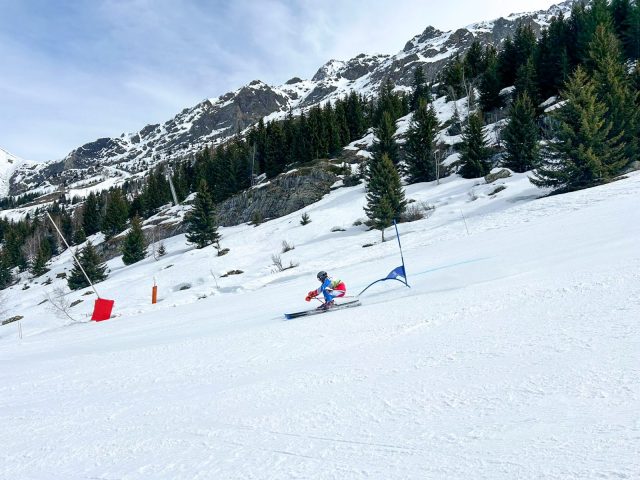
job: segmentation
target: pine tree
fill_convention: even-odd
[[[436,176],[435,154],[436,150],[436,138],[439,131],[439,124],[436,113],[432,105],[427,105],[424,99],[420,99],[418,107],[414,114],[408,131],[406,135],[406,142],[405,146],[407,169],[407,174],[409,178],[409,183],[423,182],[435,180]]]
[[[311,221],[309,214],[306,212],[305,212],[301,215],[300,223],[303,227],[304,226],[308,224],[312,222]]]
[[[593,75],[598,99],[603,102],[607,109],[606,117],[611,123],[611,130],[609,134],[609,140],[620,137],[625,146],[625,154],[629,163],[636,160],[638,153],[638,147],[637,128],[639,120],[637,107],[636,107],[638,92],[633,92],[632,87],[625,63],[623,63],[620,43],[612,31],[604,25],[598,25],[593,41],[590,46],[590,63],[594,70]],[[611,174],[618,173],[612,170]]]
[[[442,82],[446,87],[447,101],[453,101],[463,97],[467,93],[464,85],[465,79],[465,70],[464,61],[462,61],[457,53],[442,70],[439,76]]]
[[[538,44],[538,53],[536,59],[536,68],[541,96],[545,99],[551,96],[556,95],[568,77],[570,72],[570,65],[568,49],[569,39],[569,27],[563,15],[561,14],[557,17],[553,17],[550,22],[548,29],[543,31]]]
[[[328,145],[326,141],[326,137],[325,126],[321,108],[319,106],[315,106],[310,109],[308,117],[308,126],[311,154],[311,159],[325,158],[328,154]]]
[[[349,142],[362,137],[367,127],[364,111],[364,103],[355,91],[351,91],[346,101],[346,112],[347,122],[350,133]]]
[[[502,107],[502,99],[500,94],[502,87],[500,81],[498,69],[498,61],[497,52],[494,47],[490,46],[485,49],[485,70],[482,75],[480,81],[480,104],[483,110],[487,112]]]
[[[165,255],[167,253],[166,248],[163,242],[162,241],[159,245],[158,252],[158,256],[161,257]]]
[[[171,202],[171,193],[169,184],[164,171],[164,167],[160,166],[152,171],[149,175],[142,195],[144,211],[144,215],[148,217],[154,214],[158,208],[170,202]]]
[[[465,76],[467,80],[473,80],[484,71],[485,65],[482,45],[478,40],[474,40],[467,51],[464,60]]]
[[[640,108],[640,61],[636,61],[635,65],[631,74],[631,85],[632,91],[638,95],[638,100],[636,103],[637,107]]]
[[[513,40],[516,62],[515,69],[516,73],[520,66],[527,62],[528,59],[536,56],[537,42],[535,33],[531,24],[520,24],[516,29]]]
[[[379,127],[385,121],[384,118],[385,113],[389,114],[392,121],[394,122],[403,115],[403,111],[402,102],[399,96],[394,92],[395,86],[391,80],[387,79],[383,84],[381,88],[379,97],[376,104],[374,115],[374,126]]]
[[[539,138],[536,120],[535,108],[526,92],[519,96],[511,106],[509,114],[509,122],[503,132],[503,137],[505,144],[507,154],[505,159],[504,166],[516,172],[522,173],[531,169],[538,165],[539,155]]]
[[[383,154],[379,160],[374,160],[370,168],[366,195],[367,203],[365,210],[374,228],[381,230],[382,240],[384,243],[384,229],[390,226],[394,219],[400,218],[406,207],[406,202],[404,192],[401,185],[400,177],[393,163],[387,154]]]
[[[106,265],[102,263],[98,254],[90,240],[83,249],[78,253],[76,250],[76,256],[79,261],[74,261],[74,266],[67,280],[68,285],[71,290],[78,290],[90,286],[82,271],[83,268],[92,283],[97,283],[107,278]]]
[[[5,236],[5,246],[3,250],[3,253],[9,265],[13,267],[18,266],[21,272],[27,268],[28,264],[22,250],[22,246],[24,239],[24,235],[20,233],[19,228],[12,228]]]
[[[636,60],[640,59],[640,2],[637,0],[633,6],[627,19],[624,23],[626,28],[624,29],[623,39],[625,50],[627,57]]]
[[[111,191],[108,198],[106,211],[102,223],[102,231],[107,239],[108,239],[121,232],[126,228],[129,210],[128,204],[120,188]]]
[[[265,172],[270,179],[284,171],[284,166],[285,136],[282,124],[279,122],[273,121],[268,123],[266,129],[267,133],[265,147]],[[317,155],[327,150],[321,146],[318,146],[316,152]]]
[[[46,248],[40,248],[31,266],[30,271],[34,278],[42,275],[48,271],[46,264],[51,255],[48,253]]]
[[[569,191],[594,186],[610,179],[613,166],[619,167],[622,158],[622,148],[619,139],[609,138],[611,123],[606,120],[606,106],[596,98],[596,87],[583,68],[579,66],[566,84],[565,90],[560,93],[565,102],[562,107],[552,112],[552,116],[556,123],[555,137],[549,144],[539,168],[534,173],[534,177],[530,180],[537,186],[553,188],[557,191]]]
[[[489,161],[490,155],[490,151],[487,145],[487,141],[483,129],[484,125],[481,112],[469,115],[469,121],[463,132],[463,140],[461,146],[461,156],[462,166],[458,173],[465,178],[474,178],[481,177],[489,173],[491,168]]]
[[[391,114],[388,112],[384,112],[380,126],[374,129],[376,140],[373,145],[373,155],[378,161],[385,153],[395,165],[399,162],[399,148],[394,136],[396,132],[396,126]]]
[[[73,222],[71,216],[67,212],[63,212],[61,216],[60,225],[61,232],[67,242],[72,242],[74,235]],[[67,247],[61,246],[62,250]]]
[[[0,290],[5,289],[13,283],[13,279],[12,270],[9,262],[7,256],[4,251],[0,251]]]
[[[95,193],[91,192],[86,198],[83,210],[83,228],[86,236],[90,236],[100,231],[101,221],[102,221],[100,208],[98,198]]]
[[[84,243],[86,240],[86,235],[82,226],[80,226],[74,233],[73,237],[72,238],[72,242],[74,245],[78,245]]]
[[[515,97],[517,97],[526,94],[534,105],[536,106],[540,103],[538,82],[533,57],[529,57],[526,62],[521,65],[518,70],[515,83]]]
[[[145,238],[142,229],[142,220],[138,217],[134,217],[131,223],[131,227],[125,238],[122,248],[123,262],[126,265],[130,265],[144,259],[146,255],[146,251]]]
[[[346,103],[343,101],[336,102],[335,113],[337,126],[339,134],[340,142],[341,146],[349,144],[351,140],[350,136],[350,132],[347,119],[346,108]]]
[[[422,66],[418,65],[414,70],[413,90],[410,102],[410,108],[413,112],[418,108],[420,100],[421,99],[425,100],[428,104],[431,100],[431,97],[428,86],[426,81],[426,77]]]
[[[454,110],[450,125],[447,130],[447,134],[450,136],[456,136],[461,134],[463,129],[462,128],[462,121],[457,107],[457,103],[454,103]]]
[[[619,39],[624,41],[627,36],[629,24],[628,19],[632,16],[633,6],[631,0],[612,0],[609,6],[613,22],[615,32]]]
[[[343,145],[341,137],[340,127],[337,120],[336,113],[331,103],[328,101],[323,110],[323,114],[325,118],[328,149],[329,156],[333,158],[339,153]]]
[[[187,224],[187,232],[186,237],[189,242],[195,244],[197,248],[203,248],[207,246],[219,242],[220,236],[217,231],[216,216],[215,207],[208,189],[207,183],[201,180],[194,203],[193,209],[186,215],[185,220]]]
[[[517,71],[517,69],[520,65],[516,50],[511,37],[507,37],[504,41],[501,49],[498,55],[498,70],[501,86],[510,86],[514,84]]]

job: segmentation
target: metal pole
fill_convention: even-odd
[[[468,235],[470,235],[467,224],[466,219],[462,210],[461,208],[460,210],[465,226],[466,230]]]
[[[401,256],[402,264],[404,273],[405,283],[408,287],[408,282],[405,263],[404,261],[399,234],[398,228],[397,225],[395,218],[393,221],[395,227],[397,239],[398,240],[399,248]]]
[[[80,269],[84,275],[86,279],[94,291],[98,298],[101,298],[92,282],[91,281],[85,271],[78,259],[62,234],[48,212],[45,212],[50,221],[65,244],[70,251],[72,256],[78,265]]]
[[[172,179],[171,171],[170,169],[168,177],[168,181],[170,186],[170,188],[174,202],[175,207],[176,206],[179,204],[174,186]]]

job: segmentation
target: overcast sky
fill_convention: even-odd
[[[407,41],[430,25],[447,30],[517,12],[542,9],[559,2],[551,0],[305,0],[297,1],[275,0],[0,0],[0,147],[26,159],[45,160],[62,158],[73,149],[96,138],[116,136],[123,132],[136,131],[148,124],[164,122],[186,107],[236,89],[254,79],[260,79],[272,85],[279,85],[292,77],[311,78],[317,69],[331,58],[346,60],[360,53],[398,53]]]

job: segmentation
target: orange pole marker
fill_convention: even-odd
[[[157,287],[155,284],[152,288],[152,304],[156,304],[157,302]]]

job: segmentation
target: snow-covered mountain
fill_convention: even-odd
[[[0,198],[5,197],[9,192],[10,181],[15,172],[26,162],[24,160],[16,156],[1,148],[0,149]]]
[[[475,39],[485,43],[497,44],[513,33],[519,22],[529,23],[538,31],[547,24],[552,16],[569,12],[574,0],[568,0],[545,11],[515,14],[491,21],[480,22],[454,31],[443,32],[431,27],[409,40],[403,50],[394,55],[359,55],[347,61],[331,60],[321,67],[309,81],[294,77],[283,85],[271,86],[256,80],[234,91],[215,98],[206,99],[194,107],[187,108],[163,124],[149,125],[137,132],[125,133],[115,138],[102,138],[78,147],[62,160],[42,164],[36,168],[18,168],[11,179],[9,193],[15,195],[38,187],[46,188],[63,183],[73,187],[73,182],[111,178],[116,170],[118,176],[143,175],[160,161],[188,157],[208,144],[222,142],[256,123],[261,118],[268,120],[284,117],[290,109],[295,114],[311,106],[341,97],[354,90],[368,97],[374,96],[386,79],[391,79],[399,89],[409,89],[413,79],[413,70],[421,65],[429,78],[433,78],[453,55],[465,52]]]

